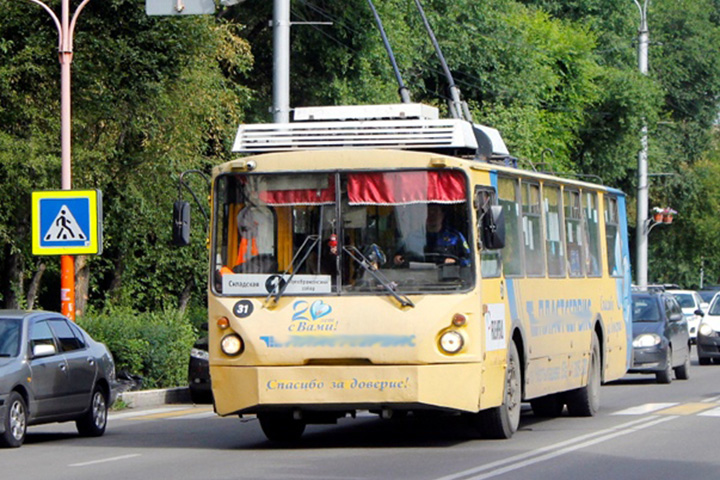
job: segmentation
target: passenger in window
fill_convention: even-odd
[[[429,204],[427,210],[424,254],[421,259],[419,254],[406,248],[406,244],[402,242],[392,262],[398,266],[403,265],[410,261],[425,261],[440,264],[457,264],[464,266],[470,266],[470,251],[468,243],[462,233],[447,225],[445,212],[442,206],[437,204]]]

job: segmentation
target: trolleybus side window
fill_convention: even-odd
[[[605,196],[604,208],[606,236],[606,243],[608,255],[608,271],[611,276],[622,276],[623,272],[622,251],[622,246],[620,232],[618,204],[617,198],[609,196]]]
[[[520,206],[518,202],[518,184],[517,180],[509,178],[498,178],[498,189],[499,203],[503,208],[506,225],[506,241],[502,256],[503,271],[505,276],[521,276],[524,274],[523,267],[523,244],[521,240],[520,217]]]
[[[528,276],[541,276],[545,274],[545,261],[543,252],[540,195],[540,188],[538,184],[521,182],[522,200],[522,221],[525,251],[525,271]]]
[[[561,228],[562,223],[562,215],[560,189],[558,186],[545,184],[543,187],[543,203],[545,215],[546,249],[549,276],[558,277],[565,277],[565,254],[563,232]]]
[[[598,205],[598,198],[595,192],[583,191],[583,198],[584,218],[588,241],[588,247],[587,272],[588,276],[601,276],[600,246],[599,216]]]
[[[582,227],[582,215],[580,197],[579,191],[565,189],[563,194],[564,202],[565,231],[566,241],[568,270],[571,277],[580,277],[585,275],[585,262],[584,237]]]
[[[480,254],[481,264],[481,274],[483,278],[489,278],[500,277],[502,273],[502,266],[500,250],[487,248],[486,246],[481,244],[480,226],[478,232],[478,244],[482,249]],[[486,187],[477,187],[475,193],[475,206],[477,211],[478,225],[482,225],[482,219],[484,215],[491,215],[490,208],[493,205],[497,205],[497,196],[494,189]]]

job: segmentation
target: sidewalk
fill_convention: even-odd
[[[177,388],[146,390],[132,391],[127,391],[119,394],[118,399],[123,401],[130,408],[143,408],[154,407],[169,404],[189,404],[193,403],[190,397],[190,393],[188,387],[175,387]]]

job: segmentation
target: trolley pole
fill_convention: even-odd
[[[68,0],[61,0],[61,14],[59,18],[51,8],[40,0],[29,0],[42,7],[52,18],[58,31],[58,51],[61,70],[61,190],[72,190],[71,153],[71,67],[73,55],[73,40],[75,24],[80,13],[90,0],[82,0],[70,19],[70,5]],[[73,321],[75,320],[75,272],[74,257],[69,255],[61,255],[61,312]]]
[[[648,217],[648,134],[647,121],[644,119],[641,131],[641,149],[638,155],[637,215],[636,236],[636,283],[641,288],[646,288],[648,280],[648,232],[644,226]],[[640,26],[638,32],[638,64],[640,72],[646,76],[648,72],[648,56],[649,34],[647,23],[647,11],[649,0],[644,0],[642,4],[637,0],[633,0],[640,12]]]

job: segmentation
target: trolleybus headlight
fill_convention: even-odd
[[[230,334],[222,338],[221,343],[221,349],[226,355],[233,356],[240,354],[243,350],[244,344],[241,338],[236,334]]]
[[[702,323],[699,328],[699,333],[704,336],[712,336],[714,332],[714,330],[710,325],[706,323]]]
[[[642,334],[638,336],[633,340],[633,347],[650,347],[655,346],[661,343],[661,337],[656,334]]]
[[[442,350],[448,353],[453,354],[459,352],[462,348],[464,344],[464,340],[461,334],[455,331],[447,331],[441,335],[440,340],[440,346]]]

